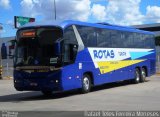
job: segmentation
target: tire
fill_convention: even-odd
[[[48,96],[50,96],[54,93],[51,91],[41,91],[43,95]]]
[[[146,80],[146,72],[145,68],[142,68],[141,73],[141,77],[140,82],[145,82]]]
[[[90,92],[91,86],[91,79],[89,75],[85,74],[84,76],[83,74],[82,85],[82,93],[86,93]]]
[[[133,81],[134,84],[138,84],[140,82],[141,74],[139,69],[137,67],[135,70],[135,77]]]

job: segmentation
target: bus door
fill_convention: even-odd
[[[69,89],[76,88],[78,84],[76,83],[79,82],[78,77],[77,79],[78,74],[80,74],[77,66],[78,66],[76,62],[76,58],[78,50],[78,43],[75,36],[72,26],[71,26],[67,28],[66,28],[64,32],[63,40],[62,53],[62,59],[64,66],[63,72],[63,76],[64,76],[62,80],[64,81],[63,84],[64,89],[69,88]]]

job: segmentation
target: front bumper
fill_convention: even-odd
[[[61,76],[61,72],[59,71],[54,72],[38,73],[28,73],[21,71],[14,71],[14,88],[15,86],[16,90],[21,91],[61,91],[62,89]]]

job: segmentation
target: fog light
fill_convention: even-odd
[[[15,83],[19,83],[21,81],[19,80],[14,80]]]
[[[56,83],[58,83],[58,80],[56,80]]]

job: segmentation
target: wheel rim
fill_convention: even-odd
[[[86,90],[90,89],[89,88],[90,82],[89,84],[89,80],[86,76],[83,81],[83,85]]]
[[[138,83],[140,79],[140,75],[138,71],[136,71],[136,80]]]
[[[144,70],[142,70],[142,77],[145,78],[146,76],[146,74]]]

